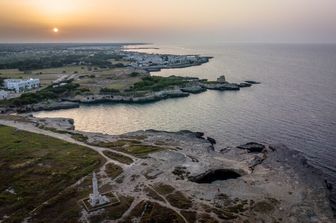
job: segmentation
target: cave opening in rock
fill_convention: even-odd
[[[222,181],[230,179],[235,179],[240,177],[242,176],[238,173],[232,170],[224,169],[216,169],[218,170],[213,170],[194,178],[192,181],[201,184],[209,184],[215,181]]]

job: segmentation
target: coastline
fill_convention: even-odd
[[[0,124],[14,127],[18,129],[50,136],[89,147],[99,152],[108,162],[112,162],[122,167],[123,172],[115,181],[104,177],[104,164],[99,171],[98,175],[104,184],[114,184],[113,190],[120,195],[127,195],[135,198],[130,209],[141,203],[146,196],[147,186],[160,192],[158,185],[168,185],[181,194],[174,205],[167,196],[168,203],[160,202],[158,204],[183,214],[184,206],[179,206],[180,199],[188,199],[188,208],[200,214],[206,210],[215,221],[229,220],[233,222],[240,222],[245,219],[269,221],[276,218],[281,222],[332,222],[332,212],[327,197],[330,192],[320,172],[310,165],[301,153],[290,149],[283,145],[276,145],[252,143],[230,148],[223,149],[223,145],[216,144],[216,140],[211,138],[203,133],[187,131],[171,132],[151,130],[132,132],[120,135],[109,135],[98,133],[79,132],[73,129],[73,120],[67,119],[40,119],[28,116],[6,116],[7,120],[1,115]],[[134,161],[130,164],[122,164],[117,156],[107,157],[103,151],[112,151],[122,156],[126,156]],[[227,177],[213,183],[209,182],[207,175],[215,173],[219,178],[219,170],[226,171]],[[138,153],[134,151],[119,148],[120,145],[125,145],[121,148],[146,146],[155,150]],[[43,205],[39,211],[35,213],[37,217],[45,212]],[[122,219],[127,222],[130,212],[126,213]],[[149,196],[147,202],[159,202]],[[225,179],[233,174],[237,174],[237,177]],[[88,213],[87,217],[95,216],[95,213]],[[261,148],[252,152],[252,148]],[[146,187],[137,186],[142,184]],[[123,178],[122,182],[117,180]]]
[[[220,82],[204,80],[194,77],[175,77],[180,78],[185,82],[183,85],[177,84],[166,88],[159,91],[139,92],[136,91],[124,94],[120,93],[120,94],[113,93],[107,94],[102,93],[96,94],[91,94],[87,95],[85,92],[75,96],[67,97],[61,97],[57,100],[51,99],[25,105],[15,106],[11,105],[7,106],[7,105],[0,106],[0,114],[21,113],[25,113],[43,111],[50,111],[64,109],[78,108],[82,104],[113,103],[149,103],[172,98],[188,97],[191,94],[198,94],[208,90],[229,91],[238,91],[242,88],[250,87],[253,85],[261,83],[254,81],[247,81],[240,83],[230,83],[224,80]],[[120,55],[130,57],[131,59],[141,57],[158,58],[172,57],[175,61],[175,58],[192,58],[192,62],[188,61],[182,62],[176,64],[172,63],[159,65],[141,66],[141,70],[144,72],[144,76],[151,77],[150,72],[153,71],[159,71],[163,69],[168,69],[183,68],[202,65],[202,64],[210,62],[208,61],[214,57],[195,55],[184,55],[184,56],[165,54],[155,54],[139,53],[130,51],[126,51],[127,49],[121,47]],[[59,79],[46,88],[55,88],[71,85],[74,78],[80,78],[82,77],[74,74],[64,79],[64,83],[58,81]],[[138,63],[136,66],[140,66]],[[59,78],[63,80],[63,77]]]

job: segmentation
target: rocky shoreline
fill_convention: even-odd
[[[142,96],[133,96],[111,95],[101,95],[80,96],[73,99],[66,99],[75,103],[91,104],[98,103],[110,102],[117,103],[146,103],[158,101],[173,98],[187,97],[191,94],[196,94],[204,92],[208,90],[229,91],[238,91],[242,88],[250,87],[254,84],[260,84],[260,82],[249,83],[247,82],[243,82],[239,84],[226,82],[224,83],[202,83],[197,80],[196,83],[192,83],[191,85],[183,87],[176,87],[173,89],[162,90],[162,91],[148,93]]]
[[[109,185],[113,187],[113,191],[121,195],[126,195],[134,198],[132,207],[145,201],[152,201],[164,206],[171,208],[177,213],[192,212],[198,219],[203,219],[206,212],[207,218],[213,220],[207,222],[300,222],[335,222],[328,198],[331,190],[326,183],[321,172],[312,167],[300,152],[294,151],[283,145],[272,145],[253,142],[228,148],[216,143],[216,140],[200,132],[192,132],[187,130],[176,132],[169,132],[152,130],[132,132],[120,135],[109,135],[97,133],[78,132],[74,130],[73,119],[40,119],[25,115],[25,124],[0,119],[0,124],[11,125],[27,130],[38,127],[39,131],[50,131],[64,135],[74,136],[83,143],[93,146],[106,147],[100,149],[123,154],[134,160],[131,164],[123,165],[123,173],[114,181],[104,175],[104,166],[98,173],[103,188]],[[173,203],[170,197],[159,193],[164,188],[168,188],[178,194]],[[167,201],[156,201],[153,196],[148,194],[148,188],[152,188],[161,196],[166,197]],[[119,222],[128,222],[131,212],[127,212]],[[131,148],[141,148],[147,148],[145,154],[143,149],[141,153],[133,153]],[[87,213],[86,217],[101,216],[105,211],[96,213]],[[189,205],[178,205],[184,200]],[[101,220],[109,220],[107,217]]]
[[[107,95],[101,94],[97,95],[79,96],[81,95],[71,98],[64,98],[60,100],[51,100],[45,101],[35,104],[26,105],[17,107],[6,107],[0,108],[0,114],[17,113],[25,113],[43,111],[48,111],[66,109],[78,108],[82,104],[112,103],[149,103],[172,98],[176,98],[187,97],[191,94],[197,94],[202,93],[208,90],[229,91],[238,91],[242,88],[252,87],[255,84],[259,84],[259,82],[248,83],[252,81],[241,82],[240,84],[224,82],[226,83],[213,82],[205,83],[195,79],[196,81],[191,84],[187,86],[181,87],[177,87],[177,86],[173,89],[169,89],[156,92],[151,92],[141,96]]]

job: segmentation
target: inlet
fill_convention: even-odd
[[[209,184],[216,181],[222,181],[232,179],[236,179],[242,176],[238,173],[232,170],[226,169],[218,169],[216,170],[212,170],[205,173],[197,176],[190,179],[193,183],[194,182],[201,184]]]

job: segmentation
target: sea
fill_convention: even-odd
[[[220,147],[236,146],[251,141],[267,143],[282,143],[295,150],[301,151],[312,165],[321,170],[328,181],[333,184],[334,190],[332,198],[333,207],[336,205],[336,45],[325,44],[210,44],[194,45],[190,44],[176,45],[162,45],[158,44],[142,46],[129,46],[127,50],[150,53],[185,55],[194,54],[213,57],[210,62],[199,66],[177,69],[166,69],[150,74],[160,76],[168,76],[172,75],[198,77],[213,80],[222,75],[230,82],[242,82],[248,80],[258,81],[262,83],[236,92],[228,92],[210,91],[185,98],[169,99],[153,103],[141,104],[106,104],[84,105],[79,108],[66,110],[37,112],[34,116],[41,117],[59,117],[74,118],[76,130],[114,134],[120,134],[132,131],[151,129],[171,131],[188,130],[204,132],[209,136],[216,139]]]

